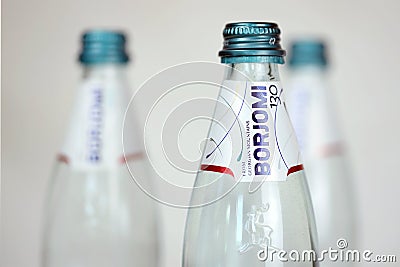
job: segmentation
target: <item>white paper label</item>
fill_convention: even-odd
[[[282,85],[278,82],[257,82],[235,81],[228,80],[224,82],[219,96],[204,155],[202,160],[201,171],[211,171],[229,174],[242,182],[261,182],[265,180],[276,181],[286,180],[287,175],[293,170],[289,171],[291,167],[299,168],[299,156],[296,139],[287,114],[282,98]]]
[[[109,167],[119,165],[124,163],[125,159],[123,151],[122,136],[123,119],[129,98],[123,95],[123,90],[120,86],[107,84],[107,86],[100,82],[92,81],[88,81],[80,88],[78,97],[74,107],[71,121],[67,135],[66,141],[62,149],[59,159],[69,164],[75,168],[94,168],[107,166]],[[141,155],[141,151],[138,140],[134,133],[125,129],[126,134],[130,135],[129,144],[124,144],[125,155],[127,159],[138,157]]]

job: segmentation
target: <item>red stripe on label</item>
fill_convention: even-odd
[[[328,144],[320,148],[319,151],[320,156],[325,157],[329,157],[343,154],[344,148],[342,143],[338,142],[336,143]]]
[[[58,154],[57,156],[57,160],[64,163],[69,164],[69,159],[66,155],[62,154]]]
[[[123,164],[129,161],[131,161],[141,159],[145,156],[144,155],[142,152],[137,152],[139,153],[133,153],[121,156],[119,160],[121,164]]]
[[[203,171],[209,171],[214,172],[227,174],[233,176],[231,177],[235,177],[233,171],[229,168],[220,166],[212,165],[204,165],[204,164],[199,168]]]
[[[304,170],[303,164],[301,164],[293,166],[288,169],[287,176],[288,176],[293,173],[303,170]]]

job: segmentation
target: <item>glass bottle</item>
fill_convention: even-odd
[[[42,265],[46,267],[126,267],[136,266],[153,267],[157,265],[158,255],[158,233],[154,201],[141,191],[132,179],[125,163],[130,160],[130,167],[135,169],[135,174],[143,176],[147,175],[144,162],[145,158],[138,137],[133,129],[123,133],[131,135],[128,141],[122,144],[122,128],[124,115],[129,99],[129,88],[125,74],[125,69],[129,60],[125,50],[125,36],[119,32],[100,30],[84,33],[82,40],[83,47],[79,58],[84,70],[83,78],[77,93],[70,123],[63,149],[58,156],[50,186],[44,232]]]
[[[310,187],[311,196],[314,204],[315,216],[319,239],[320,249],[337,248],[337,241],[344,238],[349,246],[355,248],[355,218],[354,197],[351,177],[344,152],[343,143],[334,110],[328,79],[329,75],[325,45],[322,41],[311,39],[305,39],[293,42],[289,61],[288,110],[299,141],[301,151],[305,162],[305,166]]]
[[[260,22],[227,23],[223,33],[225,41],[223,50],[219,53],[222,63],[227,64],[226,74],[221,87],[200,168],[195,183],[186,225],[183,258],[183,267],[296,266],[316,266],[314,261],[295,262],[280,260],[274,252],[297,250],[315,250],[316,234],[312,206],[295,136],[286,111],[283,92],[277,64],[283,64],[285,52],[280,45],[280,30],[276,23]]]

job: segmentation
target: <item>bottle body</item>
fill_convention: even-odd
[[[74,170],[64,163],[60,163],[55,169],[58,174],[54,177],[53,192],[50,202],[51,208],[48,215],[48,223],[46,229],[44,259],[43,265],[47,267],[57,266],[61,267],[80,266],[157,266],[157,227],[155,223],[155,215],[148,198],[131,179],[126,167],[122,166],[112,170],[108,169],[102,169],[86,171]],[[139,161],[137,166],[141,167]]]
[[[315,249],[312,213],[307,211],[310,207],[309,199],[304,195],[304,191],[308,190],[304,172],[293,174],[284,182],[277,181],[271,182],[265,182],[257,192],[252,194],[248,193],[249,183],[240,183],[225,197],[210,205],[199,208],[193,208],[189,211],[185,236],[183,266],[197,267],[214,266],[317,266],[312,261],[300,262],[281,262],[273,253],[281,250],[288,251],[296,250],[301,251]],[[216,174],[203,174],[198,175],[197,180],[219,180],[219,187],[223,190],[234,186],[232,179],[229,175],[220,176]],[[264,261],[259,257],[266,258],[265,254],[260,254],[260,250],[272,252]],[[193,194],[193,198],[199,197]],[[208,192],[216,194],[219,192]]]
[[[339,239],[346,239],[350,247],[355,248],[355,211],[350,172],[344,152],[344,145],[341,138],[332,106],[332,99],[329,95],[329,91],[325,68],[311,65],[293,68],[289,85],[288,109],[297,135],[304,160],[312,198],[314,205],[320,248],[322,249],[335,248]]]
[[[84,80],[79,90],[65,144],[58,158],[51,183],[50,192],[47,203],[46,223],[44,233],[43,265],[47,267],[94,266],[157,266],[158,233],[154,201],[141,191],[132,178],[126,165],[128,159],[130,168],[135,168],[135,173],[147,177],[144,155],[134,131],[129,132],[132,143],[122,145],[122,126],[124,114],[129,100],[128,89],[124,76],[124,67],[113,64],[105,64],[87,68]]]
[[[314,261],[296,262],[283,262],[276,257],[266,256],[265,251],[313,250],[315,248],[316,236],[312,207],[307,184],[298,151],[295,137],[286,110],[277,65],[272,63],[240,63],[231,65],[221,88],[203,157],[201,168],[197,176],[191,202],[194,207],[189,210],[185,235],[183,267],[226,266],[316,266]]]

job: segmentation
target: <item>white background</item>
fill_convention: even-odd
[[[360,0],[321,1],[317,0],[291,1],[287,0],[263,1],[195,1],[173,0],[169,1],[95,0],[80,1],[74,0],[5,0],[2,4],[2,174],[1,197],[1,267],[39,267],[42,212],[45,191],[54,157],[61,145],[74,94],[81,72],[76,60],[79,48],[79,36],[82,31],[94,27],[121,28],[131,35],[129,49],[133,55],[133,63],[129,73],[134,89],[154,73],[174,64],[195,60],[218,61],[217,54],[222,45],[222,30],[225,23],[232,21],[277,21],[283,31],[284,47],[291,38],[298,36],[320,34],[330,41],[334,95],[355,176],[354,180],[358,202],[360,247],[373,250],[377,253],[400,255],[399,166],[400,109],[398,102],[400,98],[399,81],[400,2],[395,0],[370,1]],[[181,249],[185,211],[171,208],[164,208],[165,247],[164,266],[180,266]]]

